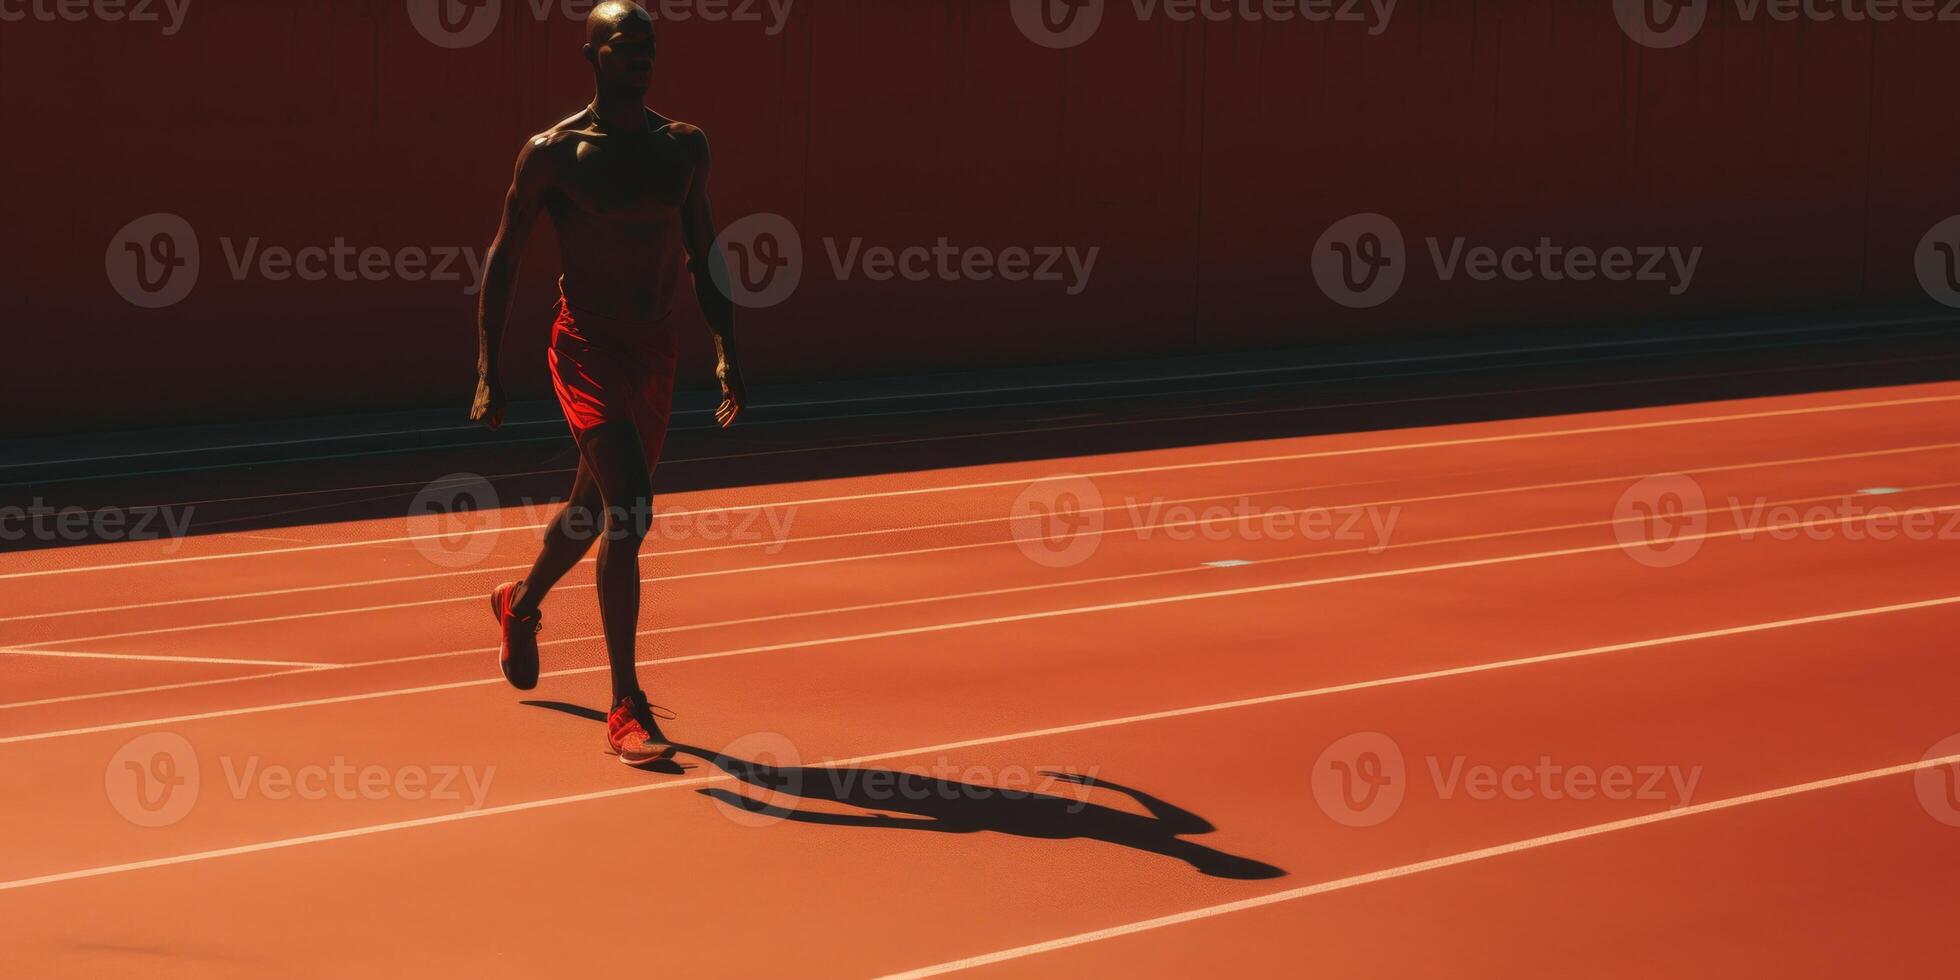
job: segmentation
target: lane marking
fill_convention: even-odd
[[[0,648],[0,655],[69,659],[86,659],[218,665],[295,667],[313,669],[326,669],[331,666],[313,662],[156,655],[70,651],[57,651],[22,648]]]
[[[837,768],[1033,739],[1037,739],[1316,698],[1359,690],[1380,688],[1634,650],[1655,648],[1695,641],[1960,603],[1960,595],[1937,599],[1802,617],[1461,667],[1106,719],[821,762],[816,768]],[[0,891],[93,878],[346,839],[572,804],[732,781],[734,777],[720,774],[609,789],[256,843],[0,882]],[[1873,772],[1904,772],[1959,760],[1956,756]],[[1698,805],[1705,809],[1726,801]]]
[[[190,597],[105,607],[26,614],[0,617],[0,623],[68,617],[239,599],[258,598],[522,570],[529,570],[530,564],[504,566],[481,566],[435,573],[230,594]],[[672,556],[787,545],[791,544],[1012,522],[1012,515],[918,525],[908,525],[787,538],[779,542],[767,540],[644,553],[644,557],[656,559]],[[1165,505],[1244,497],[1263,497],[1385,484],[1399,482],[1393,478],[1196,496],[1164,501]],[[1444,478],[1485,474],[1490,470],[1437,474]],[[497,530],[540,530],[549,524],[513,526]],[[1082,510],[1082,513],[1123,510],[1121,504]],[[683,510],[677,516],[693,519],[709,510]],[[596,558],[583,558],[577,565],[593,564]],[[1959,442],[1940,448],[1960,448]],[[715,510],[759,509],[744,507]]]
[[[1363,447],[1136,468],[1078,475],[1088,477],[1123,475],[1283,462],[1499,443],[1580,435],[1647,430],[1683,426],[1799,416],[1960,401],[1960,394],[1843,404],[1645,422]],[[437,533],[322,544],[291,548],[247,551],[1,574],[0,580],[31,578],[190,563],[343,549],[534,529],[544,525],[530,525],[455,534]],[[835,499],[859,499],[942,492],[956,488],[936,487]],[[958,489],[972,489],[1040,482],[1040,478],[969,484]]]
[[[36,641],[17,645],[24,650],[58,645],[127,639],[381,612],[483,601],[483,596],[470,594],[430,599],[294,613]],[[753,573],[890,558],[1004,547],[1017,544],[1017,539],[1011,538],[894,552],[882,552],[794,562],[787,562],[641,578],[642,585],[691,579]],[[1242,565],[1365,554],[1379,554],[1393,550],[1615,525],[1644,521],[1646,517],[1632,516],[1601,521],[1583,522],[1422,540],[1413,542],[1338,549],[1238,563]],[[1267,511],[1271,514],[1301,515],[1317,512],[1357,510],[1539,490],[1569,488],[1576,483],[1562,483],[1487,490]],[[1113,577],[1044,584],[1022,588],[1037,589],[1057,588],[1100,581],[1118,581],[1195,571],[1187,567]],[[1156,523],[1148,527],[1153,533],[1241,519],[1233,516]],[[761,622],[834,611],[823,610],[652,631],[664,632]],[[1767,502],[1766,507],[1852,499],[1850,495],[1840,493]],[[1136,526],[1075,532],[1079,538],[1102,537],[1140,531]],[[1941,483],[1904,488],[1901,492],[1920,492],[1953,488],[1960,483]],[[559,593],[597,589],[596,582],[556,586],[553,591]],[[1677,514],[1681,517],[1710,515],[1723,512],[1718,507]],[[1576,481],[1578,486],[1638,477],[1616,477],[1603,480]],[[1021,590],[1007,589],[953,597],[963,598]],[[855,611],[887,605],[879,603],[842,610]],[[891,604],[902,605],[921,600],[901,600]],[[726,545],[690,551],[714,551]],[[984,523],[996,523],[1008,519],[990,519]],[[687,550],[668,554],[686,554]]]
[[[1171,382],[1332,370],[1342,368],[1485,358],[1514,354],[1544,353],[1680,343],[1684,353],[1704,353],[1703,340],[1832,332],[1854,332],[1842,342],[1853,343],[1868,339],[1855,335],[1855,331],[1880,327],[1946,323],[1947,317],[1885,319],[1844,324],[1800,326],[1650,338],[1633,338],[1553,345],[1518,346],[1485,350],[1274,366],[1128,378],[1079,380],[1042,384],[1001,386],[808,400],[756,406],[766,410],[1015,393],[1026,391],[1077,390],[1089,387],[1138,386]],[[0,464],[0,471],[24,468],[227,451],[424,434],[481,430],[477,423],[367,432],[92,456],[34,460],[22,463]],[[506,428],[564,424],[560,417],[504,423]],[[900,416],[949,411],[945,407],[858,415]],[[708,416],[711,409],[677,410],[676,416]],[[762,424],[788,424],[808,419],[768,420]],[[1907,338],[1925,335],[1913,332]]]
[[[111,613],[143,609],[299,594],[529,570],[529,562],[523,564],[478,567],[433,573],[239,593],[199,596],[105,607],[26,614],[0,618],[0,623]],[[1703,474],[1908,454],[1960,448],[1960,443],[1942,443],[1820,456],[1746,462],[1670,471],[1686,474]],[[1532,485],[1499,489],[1522,491],[1586,486],[1625,480],[1637,480],[1654,474],[1637,472],[1561,483]],[[1248,496],[1298,492],[1397,482],[1393,479],[1244,493]],[[918,550],[845,557],[817,562],[837,562],[917,555]],[[1500,471],[1460,471],[1434,475],[1451,478],[1499,472]],[[690,577],[681,575],[648,577],[643,583]],[[693,515],[746,508],[730,507],[688,512]],[[755,572],[807,565],[779,565],[759,566]],[[646,556],[655,559],[684,552],[658,552]],[[1167,503],[1193,502],[1217,497],[1196,497]],[[1428,498],[1410,498],[1407,502],[1450,498],[1440,496]],[[763,506],[799,506],[798,502]],[[39,641],[32,645],[74,641]],[[591,564],[595,559],[582,559],[579,565]],[[890,529],[896,531],[917,530],[917,527]],[[579,586],[561,586],[567,590]],[[968,546],[951,546],[956,549]]]
[[[1009,595],[1192,574],[1198,569],[1179,567],[1150,571],[910,598],[647,629],[636,632],[637,639],[745,625]],[[0,710],[30,707],[289,676],[307,671],[286,671],[72,695],[0,705]],[[1614,525],[1641,519],[1629,518],[1444,537],[1392,545],[1380,550],[1389,551]],[[321,669],[343,670],[493,653],[497,647],[480,647],[376,660],[319,664]],[[1258,566],[1369,553],[1374,549],[1359,547],[1296,555],[1284,555],[1236,562],[1233,567]],[[600,633],[541,641],[541,649],[603,640]],[[1769,502],[1765,507],[1850,499],[1843,494]],[[688,658],[643,661],[641,666],[656,666]],[[1718,512],[1711,508],[1677,515],[1687,517]],[[1940,484],[1911,490],[1944,489],[1960,484]]]
[[[704,661],[789,650],[813,648],[1055,618],[1277,592],[1320,586],[1623,550],[1627,544],[1617,543],[1546,551],[1209,591],[1090,605],[748,647],[636,662],[639,667]],[[313,699],[0,737],[1,745],[340,704],[506,683],[501,676],[391,690]],[[1930,508],[1923,507],[1803,522],[1670,537],[1665,544],[1762,534],[1771,536],[1778,531],[1894,519],[1907,514],[1960,512],[1960,503]],[[610,667],[602,665],[543,672],[541,678],[576,676],[607,671]]]
[[[992,965],[1064,949],[1406,877],[1695,816],[1958,764],[1959,754],[1806,782],[1719,800],[1690,805],[1531,838],[1198,909],[888,975],[881,980],[917,980]]]

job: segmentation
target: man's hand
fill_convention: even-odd
[[[505,420],[506,404],[504,393],[500,382],[487,376],[480,376],[479,382],[470,415],[471,420],[482,422],[493,431],[499,429]]]
[[[732,427],[747,404],[746,390],[737,365],[724,355],[718,362],[716,372],[724,396],[715,413],[716,420],[722,428]]]

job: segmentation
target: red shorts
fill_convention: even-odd
[[[653,323],[621,320],[571,306],[561,295],[549,348],[549,366],[558,400],[575,437],[582,443],[586,433],[603,422],[632,421],[643,444],[649,469],[660,459],[670,420],[678,350],[672,315]]]

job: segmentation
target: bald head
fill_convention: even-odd
[[[592,65],[601,88],[621,92],[636,90],[643,94],[650,85],[656,46],[653,18],[645,9],[628,0],[607,0],[593,8],[587,20],[588,41],[584,49],[585,56]]]
[[[617,35],[653,34],[655,24],[650,14],[636,3],[625,0],[608,0],[593,8],[587,19],[587,43],[595,48],[601,47]]]

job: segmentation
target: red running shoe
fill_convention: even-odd
[[[500,626],[502,634],[500,661],[504,676],[513,687],[527,691],[536,687],[539,677],[540,666],[537,635],[541,628],[541,613],[537,612],[522,617],[512,611],[512,597],[519,584],[514,582],[501,586],[494,591],[490,599],[492,611]]]
[[[675,749],[660,730],[654,711],[642,691],[620,699],[607,718],[608,753],[617,755],[624,764],[631,766],[643,766],[670,756]],[[672,720],[671,713],[660,716]]]

